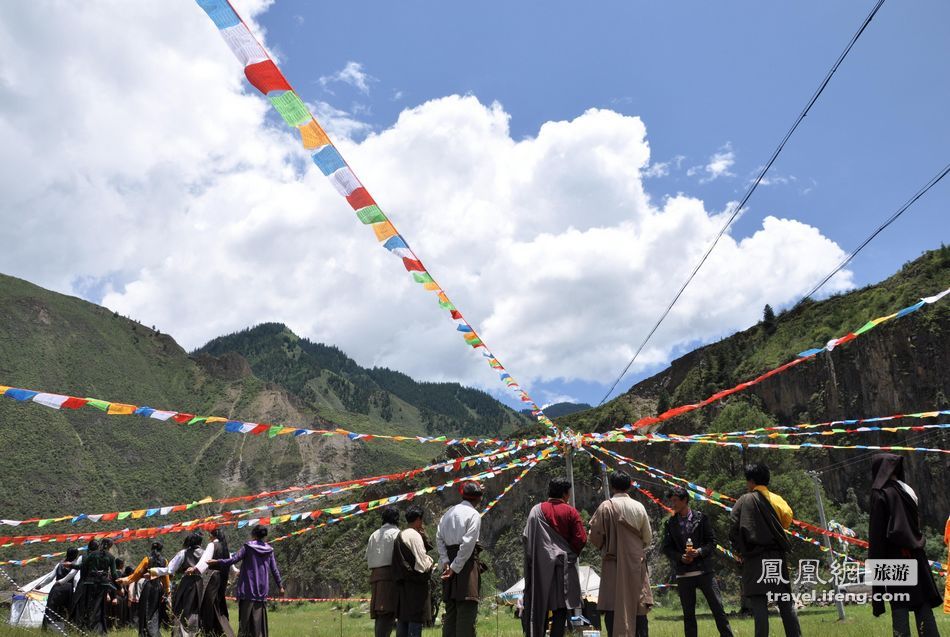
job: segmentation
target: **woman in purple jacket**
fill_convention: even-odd
[[[236,595],[239,605],[239,637],[268,637],[268,628],[266,604],[269,593],[269,575],[273,575],[281,595],[285,594],[281,576],[276,563],[273,547],[264,541],[269,531],[266,527],[257,524],[252,531],[252,539],[244,544],[240,550],[229,558],[220,560],[209,560],[208,564],[228,567],[236,563],[241,562],[236,588]]]

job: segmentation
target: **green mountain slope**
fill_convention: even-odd
[[[452,383],[417,382],[405,374],[384,368],[363,369],[337,348],[300,338],[282,324],[268,323],[215,339],[196,352],[217,355],[233,352],[245,357],[257,377],[279,384],[303,399],[314,412],[325,414],[327,418],[340,417],[340,411],[363,415],[380,423],[386,431],[397,431],[401,433],[456,434],[471,436],[498,436],[530,423],[530,419],[504,406],[484,392]]]

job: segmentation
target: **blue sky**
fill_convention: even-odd
[[[640,116],[646,124],[653,162],[670,162],[670,174],[646,181],[648,191],[654,199],[684,191],[721,210],[740,196],[871,7],[871,2],[602,3],[550,2],[455,4],[428,2],[396,3],[314,3],[284,0],[260,16],[271,46],[281,54],[283,70],[306,99],[326,101],[381,129],[390,126],[404,107],[454,93],[473,94],[483,102],[500,101],[511,116],[512,137],[535,135],[543,121],[574,118],[592,106]],[[950,52],[945,26],[950,22],[950,5],[940,1],[885,4],[770,172],[777,183],[759,189],[731,233],[740,237],[755,230],[765,213],[792,217],[817,227],[847,251],[950,160],[950,85],[945,64]],[[942,183],[860,254],[852,266],[856,285],[875,282],[894,272],[900,265],[950,237],[950,183]],[[729,176],[704,183],[686,172],[719,151],[734,157]],[[316,78],[332,74],[355,60],[371,78],[369,95],[345,83],[320,84]],[[552,383],[552,390],[595,402],[605,389],[597,382]]]
[[[234,0],[275,55],[285,75],[330,131],[348,161],[454,301],[538,403],[599,400],[714,235],[729,204],[738,199],[872,6],[869,1],[773,3],[517,2],[476,4]],[[134,3],[104,0],[70,14],[51,0],[0,4],[0,220],[5,232],[0,271],[100,304],[173,335],[187,350],[259,322],[280,321],[312,340],[337,345],[362,365],[392,367],[419,379],[459,381],[507,396],[480,356],[465,347],[447,316],[358,221],[257,92],[207,16],[190,0]],[[764,304],[789,305],[950,160],[950,83],[948,79],[950,4],[937,0],[886,2],[736,223],[620,389],[659,370],[680,353],[756,323]],[[870,245],[828,289],[839,291],[881,280],[924,251],[950,239],[950,180],[945,180]]]

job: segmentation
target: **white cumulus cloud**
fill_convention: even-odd
[[[0,4],[0,185],[2,189],[0,270],[63,292],[78,293],[173,334],[186,348],[265,320],[283,321],[303,336],[338,345],[363,365],[386,365],[425,379],[450,379],[494,389],[498,383],[479,355],[467,348],[433,295],[413,283],[399,262],[381,247],[301,150],[295,133],[276,126],[267,102],[246,87],[241,69],[205,15],[190,0],[131,4],[113,0],[68,13],[41,2]],[[376,131],[329,104],[316,104],[318,117],[328,118],[341,151],[444,288],[514,374],[528,386],[551,378],[610,382],[720,227],[724,214],[685,194],[654,201],[644,189],[642,175],[651,162],[646,126],[640,118],[594,108],[570,120],[545,122],[532,137],[513,139],[504,106],[454,94],[406,109],[391,126]],[[765,302],[777,307],[794,300],[845,255],[815,227],[769,215],[749,237],[726,236],[641,358],[641,366],[661,363],[677,348],[755,323]],[[831,281],[828,292],[851,286],[847,270]]]
[[[319,83],[325,88],[334,83],[342,83],[350,85],[365,95],[370,94],[370,83],[377,80],[373,77],[365,72],[361,63],[353,61],[348,61],[342,69],[331,75],[323,76],[319,77]]]
[[[706,164],[689,168],[687,172],[688,176],[700,175],[700,183],[707,183],[722,177],[734,176],[731,169],[735,163],[735,155],[730,142],[728,142],[716,152],[710,156]]]

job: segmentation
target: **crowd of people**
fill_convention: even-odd
[[[111,539],[91,540],[83,557],[73,547],[49,575],[50,589],[44,623],[101,634],[111,629],[136,626],[140,637],[159,637],[164,627],[181,637],[234,637],[225,596],[232,570],[237,569],[238,637],[267,637],[271,577],[282,595],[285,587],[264,525],[252,528],[250,540],[232,555],[223,529],[213,528],[206,544],[200,529],[186,535],[181,549],[166,561],[163,543],[156,540],[134,569],[113,556]],[[582,552],[589,543],[600,555],[600,581],[595,612],[583,612],[610,637],[649,637],[649,614],[654,604],[647,558],[655,537],[644,505],[629,495],[634,482],[628,474],[616,471],[608,477],[610,496],[597,507],[586,528],[578,511],[570,504],[572,484],[564,477],[550,480],[547,499],[530,509],[522,534],[524,558],[524,591],[519,613],[525,637],[563,637],[575,613],[585,608],[577,565]],[[375,637],[421,637],[423,627],[434,625],[437,598],[442,606],[442,637],[475,637],[483,574],[487,567],[480,559],[482,485],[468,481],[459,488],[461,501],[447,509],[437,523],[434,546],[426,532],[426,512],[415,504],[405,511],[406,528],[400,528],[400,510],[390,505],[381,510],[382,525],[368,538],[366,553]],[[894,596],[890,604],[894,637],[910,637],[912,613],[918,637],[940,637],[932,609],[942,603],[950,614],[950,583],[942,600],[926,558],[916,492],[905,482],[902,457],[880,453],[872,459],[868,558],[916,561],[918,580],[913,586],[874,586],[872,606],[875,617],[887,612],[881,594]],[[788,556],[792,549],[786,532],[793,520],[792,507],[769,487],[771,476],[767,465],[746,466],[747,493],[737,499],[731,510],[729,540],[739,563],[742,595],[753,616],[755,637],[769,635],[769,604],[777,605],[786,637],[799,637],[802,633],[791,591]],[[733,637],[715,578],[716,535],[710,518],[690,506],[690,491],[676,487],[666,493],[672,513],[663,526],[656,545],[670,561],[682,609],[684,635],[695,637],[697,590],[706,598],[720,637]],[[944,540],[950,544],[950,520]]]
[[[644,505],[630,496],[633,480],[623,471],[609,475],[610,497],[598,506],[586,528],[579,513],[571,504],[571,482],[558,477],[550,480],[547,500],[531,508],[522,535],[524,551],[524,594],[518,605],[525,637],[563,637],[574,615],[585,608],[577,564],[587,543],[600,555],[600,580],[595,613],[584,613],[610,637],[649,637],[649,613],[654,604],[646,557],[655,537]],[[433,624],[433,573],[441,580],[442,637],[473,637],[476,633],[481,574],[487,567],[479,560],[481,520],[477,508],[484,494],[478,483],[464,483],[460,490],[462,501],[446,510],[436,527],[437,562],[428,555],[432,548],[425,531],[423,510],[415,506],[406,513],[407,528],[399,531],[399,512],[393,506],[382,509],[383,525],[370,536],[366,552],[372,594],[370,606],[377,637],[419,637],[424,626]],[[792,592],[788,558],[792,548],[787,531],[793,520],[793,511],[784,498],[770,490],[771,474],[767,465],[757,464],[745,468],[747,493],[738,498],[731,510],[729,540],[739,565],[741,594],[753,617],[755,637],[769,636],[769,605],[777,605],[785,637],[800,637],[802,632]],[[902,457],[879,453],[872,462],[869,559],[911,559],[917,562],[918,582],[909,586],[873,586],[872,606],[875,617],[885,613],[884,595],[904,594],[890,601],[894,637],[911,637],[909,616],[913,613],[918,637],[939,637],[932,609],[942,603],[924,551],[916,494],[904,480]],[[711,519],[690,506],[690,491],[675,487],[666,494],[672,511],[657,540],[657,548],[669,559],[679,595],[685,637],[698,635],[696,615],[697,590],[705,597],[720,637],[734,635],[716,582],[714,560],[718,540]],[[945,610],[950,614],[950,583],[946,589]],[[950,544],[950,520],[944,540]]]
[[[155,540],[136,568],[128,567],[112,554],[113,542],[108,539],[90,541],[85,554],[80,556],[77,548],[68,548],[65,558],[48,576],[53,585],[48,596],[43,625],[63,632],[73,628],[93,634],[103,634],[114,629],[137,628],[140,637],[159,637],[165,628],[180,637],[234,637],[226,600],[226,592],[233,565],[240,564],[235,592],[238,603],[238,637],[267,637],[267,603],[271,576],[283,595],[284,588],[272,547],[264,541],[269,530],[259,525],[252,528],[251,537],[235,554],[230,554],[226,535],[221,528],[212,528],[207,545],[200,530],[186,534],[181,549],[169,560],[165,559],[163,542]]]

